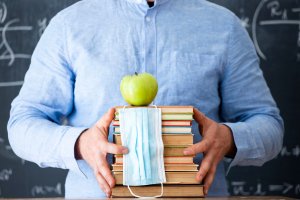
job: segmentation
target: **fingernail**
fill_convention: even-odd
[[[106,191],[106,195],[109,199],[110,195],[110,192],[108,191]]]
[[[196,181],[200,183],[201,183],[201,178],[200,177],[196,177]]]
[[[186,155],[192,154],[193,153],[189,150],[184,150],[183,154]]]
[[[196,180],[201,183],[203,178],[203,176],[201,174],[196,176]]]
[[[207,195],[208,191],[207,189],[204,189],[204,194]]]
[[[128,153],[128,149],[125,147],[122,148],[122,153],[125,154],[127,154]]]

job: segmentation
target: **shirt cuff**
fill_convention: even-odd
[[[231,161],[227,170],[226,174],[228,174],[230,169],[241,161],[246,158],[249,153],[249,145],[248,136],[250,135],[250,131],[246,123],[240,122],[236,122],[238,123],[221,123],[223,124],[230,128],[233,135],[234,142],[236,146],[237,151],[235,156]]]
[[[63,137],[61,143],[61,148],[60,153],[61,157],[66,169],[68,169],[74,172],[80,176],[84,178],[88,178],[87,177],[80,168],[75,157],[75,144],[78,138],[83,131],[87,129],[86,128],[80,127],[81,128],[70,127],[66,132]]]

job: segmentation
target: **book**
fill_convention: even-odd
[[[204,197],[203,186],[203,185],[198,184],[200,185],[164,185],[163,197]],[[148,186],[132,186],[130,187],[132,191],[136,194],[140,196],[152,196],[159,195],[161,192],[161,185],[152,185]],[[132,196],[127,187],[127,186],[116,185],[112,190],[112,196],[115,197],[132,197]]]
[[[162,114],[171,114],[175,113],[180,114],[178,113],[183,114],[192,114],[193,116],[193,106],[158,106],[156,107],[161,108]],[[118,114],[119,110],[124,108],[124,106],[119,106],[115,107],[116,110],[116,114]],[[128,108],[137,108],[137,106],[126,106],[126,110]],[[151,107],[155,108],[155,106],[149,106],[147,107]]]
[[[167,182],[163,184],[199,184],[199,183],[196,179],[196,177],[197,171],[193,172],[165,172]],[[116,185],[122,185],[123,183],[123,172],[115,172],[117,171],[113,172],[116,181]]]
[[[185,114],[163,114],[162,116],[162,120],[193,120],[193,115]]]
[[[175,164],[173,163],[182,164],[193,164],[193,158],[194,156],[164,156],[164,163],[167,164]],[[115,164],[123,164],[123,155],[116,155],[114,156],[115,162]]]
[[[183,145],[181,146],[164,146],[164,156],[186,156],[183,153],[184,149],[192,145]]]
[[[192,145],[186,145],[170,146],[166,145],[168,146],[164,146],[164,156],[186,156],[183,153],[184,149]],[[118,155],[122,155],[120,154],[115,154]]]
[[[185,126],[180,127],[168,126],[167,127],[163,126],[162,128],[162,132],[163,134],[166,133],[180,133],[178,134],[191,133],[192,131],[192,127],[188,126],[190,127],[183,127]],[[116,133],[120,133],[120,128],[121,127],[117,126],[114,128],[114,132]]]
[[[163,122],[162,120],[162,126],[177,126],[175,127],[182,126],[191,126],[192,124],[193,123],[189,120],[183,121],[178,120],[176,121],[168,121],[164,120]],[[114,119],[113,124],[113,126],[120,126],[120,122],[119,121],[115,121]]]
[[[173,121],[180,120],[178,121],[187,120],[193,120],[193,114],[162,114],[162,120],[175,120]],[[119,120],[119,115],[115,115],[115,120]]]
[[[164,167],[165,167],[165,171],[197,171],[199,165],[195,164],[165,164]],[[123,165],[121,164],[112,164],[112,170],[115,171],[123,171]]]
[[[168,145],[170,146],[175,145],[173,146],[184,145],[192,145],[193,143],[193,134],[162,134],[162,138],[164,145]],[[118,145],[122,145],[121,138],[121,134],[114,134],[114,142]]]

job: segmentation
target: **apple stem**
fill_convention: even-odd
[[[139,73],[135,72],[135,75],[138,76],[138,74]]]

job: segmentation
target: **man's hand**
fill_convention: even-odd
[[[225,157],[223,156],[229,156],[233,157],[235,155],[236,149],[234,142],[233,136],[230,129],[226,126],[218,123],[210,119],[194,107],[194,118],[199,125],[199,130],[202,136],[202,140],[200,142],[193,145],[185,149],[184,152],[185,155],[194,155],[199,153],[203,153],[203,159],[201,163],[200,168],[195,178],[201,183],[204,179],[204,192],[206,196],[210,187],[213,181],[216,171],[218,163]]]
[[[107,153],[116,154],[124,154],[128,153],[128,149],[124,147],[108,142],[108,137],[109,127],[114,117],[115,110],[116,109],[112,108],[92,127],[81,134],[76,143],[75,151],[77,159],[83,159],[90,165],[93,170],[102,191],[106,193],[107,197],[110,197],[112,193],[112,189],[115,184],[115,180],[112,174],[108,164],[106,160]]]

